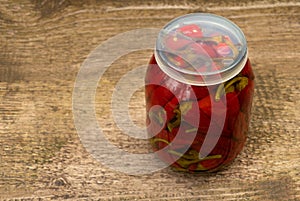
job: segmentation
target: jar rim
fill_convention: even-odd
[[[184,15],[174,19],[164,26],[159,33],[156,43],[155,51],[154,51],[156,60],[161,69],[169,76],[181,82],[202,86],[215,85],[226,81],[237,75],[242,69],[246,63],[248,54],[247,49],[247,44],[245,36],[241,29],[236,24],[224,17],[209,13],[193,13]],[[209,35],[217,33],[220,34],[216,38],[228,37],[231,42],[231,48],[235,48],[236,56],[234,59],[230,59],[231,63],[220,69],[213,71],[195,71],[195,66],[199,66],[198,59],[199,55],[193,55],[189,54],[191,52],[190,47],[193,46],[197,48],[201,51],[201,45],[207,41],[201,41],[208,38],[215,38]],[[199,37],[199,33],[196,38],[192,38],[177,31],[183,27],[192,26],[195,28],[195,24],[202,29],[196,27],[197,30],[192,30],[196,32],[198,30],[203,31],[203,38]],[[174,64],[169,57],[171,54],[182,58],[191,69],[182,68],[182,67]],[[182,49],[178,50],[176,49],[180,43],[168,44],[168,41],[172,36],[174,40],[180,38],[182,44],[186,45],[185,51],[189,53],[184,55]],[[213,58],[209,56],[206,49],[205,58],[200,61],[206,65],[213,65]],[[190,57],[196,58],[195,61],[189,62],[187,58],[192,58]],[[223,63],[225,62],[225,57],[221,57],[219,60]],[[189,29],[187,34],[193,34]],[[231,54],[234,52],[231,49]]]

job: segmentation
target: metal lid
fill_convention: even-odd
[[[239,27],[229,20],[223,17],[206,13],[193,13],[176,18],[167,24],[159,33],[156,44],[155,56],[158,64],[163,71],[171,77],[181,82],[201,86],[215,85],[226,81],[237,75],[243,68],[247,60],[247,45],[245,37],[243,33]]]

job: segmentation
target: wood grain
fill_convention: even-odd
[[[300,41],[300,4],[297,0],[285,1],[268,0],[260,1],[196,1],[183,0],[161,1],[157,4],[153,1],[91,1],[45,0],[26,1],[1,1],[0,8],[0,199],[5,200],[99,200],[281,200],[300,200],[300,129],[299,73]],[[160,28],[173,18],[192,12],[210,12],[229,18],[241,27],[247,37],[250,57],[256,76],[256,89],[249,138],[243,151],[230,167],[216,174],[196,175],[177,173],[168,168],[146,175],[132,176],[109,169],[94,159],[83,147],[77,134],[73,120],[72,107],[72,94],[76,77],[84,60],[101,43],[118,34],[135,29],[144,28]],[[119,78],[131,69],[147,63],[153,50],[144,50],[131,53],[115,61],[99,82],[96,99],[96,110],[99,123],[112,143],[125,150],[136,153],[147,152],[147,144],[142,140],[133,140],[120,131],[112,121],[110,104],[111,94]],[[134,122],[143,126],[145,110],[143,90],[136,92],[129,107]]]

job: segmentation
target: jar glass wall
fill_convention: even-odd
[[[254,76],[249,59],[247,57],[247,44],[243,33],[235,24],[225,18],[210,14],[196,13],[177,18],[166,25],[158,35],[155,51],[149,64],[145,80],[146,105],[148,133],[151,137],[150,141],[159,158],[178,170],[193,172],[215,171],[226,165],[230,164],[242,149],[246,140],[249,125],[251,108],[254,89]]]

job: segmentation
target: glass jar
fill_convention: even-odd
[[[254,88],[254,76],[247,54],[247,44],[244,34],[237,25],[225,18],[216,15],[204,13],[195,13],[182,16],[171,21],[159,32],[154,53],[150,61],[145,78],[145,84],[147,119],[147,129],[153,149],[159,158],[177,170],[192,172],[208,172],[215,171],[231,163],[243,148],[247,136]]]

